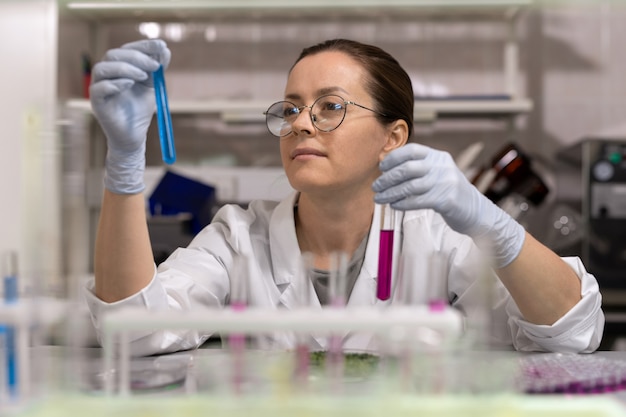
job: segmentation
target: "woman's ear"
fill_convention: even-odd
[[[399,119],[394,122],[387,127],[387,140],[382,150],[381,158],[391,151],[400,147],[406,144],[408,140],[409,129],[406,121]]]

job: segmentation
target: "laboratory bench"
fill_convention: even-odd
[[[250,350],[251,366],[258,372],[259,366],[270,373],[264,381],[257,373],[254,386],[241,385],[234,391],[232,375],[228,371],[233,352],[212,345],[208,348],[151,357],[135,358],[131,361],[131,392],[108,395],[102,391],[103,350],[99,348],[56,346],[42,346],[30,348],[33,356],[46,371],[46,378],[57,380],[53,385],[42,379],[36,383],[45,389],[35,389],[34,401],[15,415],[24,417],[83,415],[88,410],[90,417],[109,416],[194,416],[198,415],[225,416],[270,415],[274,417],[300,415],[350,416],[379,416],[383,413],[396,416],[435,415],[439,417],[464,415],[533,417],[550,416],[601,416],[614,417],[626,415],[626,351],[601,351],[584,355],[564,355],[502,351],[489,352],[489,363],[482,369],[494,369],[503,364],[498,362],[501,358],[513,359],[515,363],[533,364],[540,367],[547,364],[556,371],[559,361],[580,360],[579,369],[594,361],[605,366],[624,367],[624,382],[605,392],[531,394],[515,392],[506,384],[480,392],[456,388],[447,392],[436,389],[435,384],[416,392],[401,384],[380,383],[376,378],[344,378],[338,386],[327,380],[324,387],[315,386],[315,378],[311,378],[307,391],[298,391],[298,385],[276,366],[294,352]],[[429,362],[443,359],[431,356]],[[499,379],[507,372],[501,368]],[[549,357],[549,362],[540,362]]]

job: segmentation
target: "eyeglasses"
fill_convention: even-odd
[[[310,119],[315,128],[323,132],[329,132],[339,127],[345,118],[347,105],[354,105],[373,112],[385,117],[385,115],[375,110],[351,101],[346,101],[342,97],[335,95],[323,95],[315,100],[312,105],[308,106],[307,105],[299,106],[288,101],[280,101],[273,104],[263,113],[266,117],[266,123],[269,130],[275,136],[282,137],[290,134],[293,130],[293,124],[305,107],[310,109]]]

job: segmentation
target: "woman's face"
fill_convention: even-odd
[[[292,126],[292,132],[280,139],[280,149],[282,161],[286,174],[293,188],[306,193],[335,193],[339,191],[350,192],[365,189],[371,191],[371,184],[380,174],[378,163],[389,150],[385,148],[388,134],[386,128],[376,120],[376,113],[353,105],[348,105],[345,118],[338,128],[329,132],[322,132],[316,129],[311,121],[309,108],[304,108]],[[367,78],[366,71],[354,60],[342,52],[330,51],[307,56],[297,63],[290,73],[285,90],[285,99],[299,106],[310,105],[319,97],[325,94],[335,94],[347,101],[352,101],[370,108],[374,108],[373,100],[364,88]],[[334,194],[338,196],[348,194]]]

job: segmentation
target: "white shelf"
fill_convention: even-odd
[[[386,16],[415,17],[419,15],[431,17],[438,15],[462,14],[466,16],[502,18],[512,18],[518,10],[532,4],[533,0],[358,0],[318,0],[314,2],[307,2],[288,0],[152,0],[148,1],[92,0],[59,0],[59,9],[61,13],[93,18],[146,17],[171,17],[251,18],[292,15],[329,17],[338,15],[379,17]]]
[[[527,99],[515,99],[511,100],[419,100],[415,102],[414,118],[416,122],[429,122],[441,117],[507,117],[526,113],[532,110],[532,101]],[[212,114],[219,115],[224,121],[232,123],[247,123],[262,122],[266,119],[263,113],[271,103],[271,100],[239,100],[216,99],[212,100],[171,100],[170,105],[170,113],[175,114]],[[90,102],[86,99],[73,99],[66,102],[66,108],[91,112]]]

